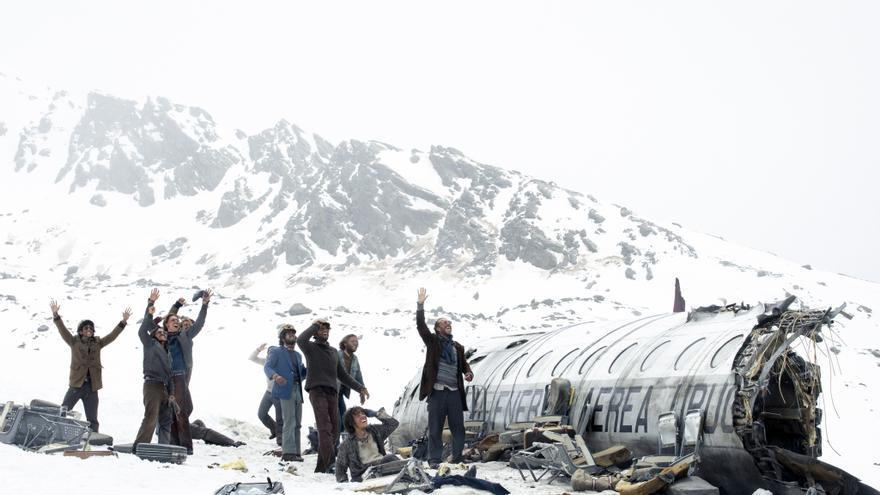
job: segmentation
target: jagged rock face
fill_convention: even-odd
[[[412,246],[407,229],[417,235],[425,234],[440,221],[441,214],[413,208],[411,198],[415,196],[437,206],[443,205],[439,199],[409,186],[388,168],[377,164],[377,154],[386,149],[382,144],[351,141],[338,146],[326,167],[325,188],[310,198],[309,205],[302,220],[316,245],[334,255],[340,252],[359,254],[380,259],[401,254]]]
[[[263,203],[268,196],[268,192],[259,198],[254,198],[254,193],[248,185],[245,179],[240,178],[235,181],[234,189],[223,194],[216,216],[210,227],[219,228],[228,227],[234,225],[246,217]]]
[[[139,103],[92,92],[79,107],[66,93],[58,92],[41,115],[21,130],[14,168],[21,174],[54,164],[64,164],[53,176],[71,192],[86,190],[88,201],[96,207],[110,206],[119,197],[103,191],[129,195],[142,206],[215,191],[213,203],[195,213],[197,223],[214,229],[236,229],[234,235],[253,237],[254,243],[236,256],[191,252],[186,239],[169,239],[149,253],[155,263],[171,259],[203,266],[209,279],[233,274],[236,278],[285,268],[307,284],[322,284],[329,272],[342,272],[365,264],[380,263],[400,273],[447,269],[465,276],[490,277],[500,262],[522,262],[550,272],[579,270],[593,259],[617,263],[622,278],[652,279],[652,268],[666,255],[697,257],[697,252],[674,232],[637,217],[624,207],[601,204],[596,200],[543,181],[473,161],[456,149],[434,145],[428,152],[399,150],[388,144],[350,140],[335,145],[284,120],[253,136],[237,130],[229,136],[221,134],[210,115],[201,109],[174,104],[162,98]],[[55,142],[68,143],[65,156],[60,156]]]
[[[160,188],[163,198],[172,198],[179,194],[191,196],[203,191],[216,189],[229,167],[241,160],[236,150],[230,146],[224,145],[217,135],[210,115],[198,108],[175,105],[161,98],[140,106],[135,102],[93,93],[88,96],[85,111],[72,133],[66,163],[57,174],[56,182],[70,181],[70,192],[95,182],[97,190],[131,194],[143,207],[154,203]],[[51,131],[51,125],[41,125],[35,133],[45,134]]]

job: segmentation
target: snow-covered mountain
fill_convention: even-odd
[[[852,424],[876,424],[880,417],[870,393],[879,383],[880,333],[872,312],[880,306],[880,285],[841,275],[827,273],[672,224],[662,225],[620,206],[521,173],[476,162],[454,148],[433,145],[430,150],[403,150],[382,142],[350,140],[335,144],[283,120],[253,136],[214,120],[207,111],[158,98],[137,102],[97,93],[79,94],[38,87],[0,74],[0,314],[6,330],[0,333],[0,349],[9,369],[27,369],[39,361],[41,373],[22,382],[7,374],[0,382],[0,398],[22,400],[63,394],[67,352],[51,328],[47,298],[58,297],[67,320],[91,317],[108,330],[126,305],[139,314],[150,287],[159,286],[166,304],[198,287],[213,287],[218,294],[205,336],[198,345],[195,379],[196,412],[250,421],[262,391],[259,371],[244,358],[259,342],[270,341],[281,320],[303,325],[317,314],[331,316],[336,335],[362,334],[366,378],[383,376],[371,388],[377,402],[390,406],[422,358],[411,328],[416,288],[428,286],[430,309],[455,319],[457,338],[467,344],[497,333],[557,327],[565,323],[671,311],[673,278],[680,277],[690,307],[723,302],[776,300],[791,292],[811,307],[846,304],[852,320],[844,320],[828,355],[826,396],[840,400],[837,419],[826,406],[827,437],[841,453],[842,465],[871,481],[880,480],[879,455],[869,452],[859,459],[860,438]],[[139,415],[139,352],[134,330],[128,330],[104,360],[108,370],[102,403],[115,403],[131,415]],[[104,421],[122,438],[132,437],[138,425],[130,418]],[[724,183],[706,187],[742,187],[742,201],[761,201],[754,184]],[[248,400],[231,402],[227,390],[248,390]]]

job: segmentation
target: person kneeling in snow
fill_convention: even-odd
[[[385,412],[384,408],[377,412],[356,406],[347,410],[343,417],[343,425],[348,436],[340,446],[337,454],[335,470],[337,482],[344,482],[349,481],[348,471],[351,471],[351,481],[360,482],[363,475],[369,467],[375,466],[400,459],[395,455],[386,453],[384,446],[385,441],[398,426],[399,422]],[[369,424],[368,417],[376,417],[382,425]]]

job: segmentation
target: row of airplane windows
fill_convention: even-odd
[[[709,364],[712,369],[716,368],[724,362],[734,352],[739,348],[744,338],[744,335],[737,335],[728,340],[717,349]],[[674,370],[683,369],[698,354],[706,340],[704,336],[688,344],[679,354],[675,361]],[[576,354],[580,349],[575,347],[562,355],[553,367],[551,375],[555,377],[563,375],[577,359],[592,349],[589,347]],[[667,350],[672,340],[665,340],[654,347],[644,358],[639,369],[644,372],[651,368]],[[627,363],[638,347],[638,343],[633,343],[620,351],[608,367],[608,373],[612,374],[618,371]],[[578,370],[579,375],[583,374],[608,350],[606,345],[593,350],[583,361]],[[537,366],[543,362],[557,350],[551,350],[544,353],[533,362],[527,371],[526,376],[531,376],[541,367]],[[529,356],[529,352],[523,352],[509,364],[502,375],[502,379],[506,378],[522,360]],[[481,355],[469,361],[473,365],[485,359],[488,355]],[[521,340],[510,343],[507,348],[517,347],[527,341]]]

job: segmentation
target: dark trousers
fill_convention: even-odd
[[[334,461],[334,452],[339,434],[338,424],[339,420],[338,402],[337,393],[332,389],[324,387],[313,387],[309,392],[309,398],[313,408],[318,431],[318,458],[315,473],[326,473]]]
[[[428,462],[440,462],[443,450],[442,434],[444,427],[444,422],[448,420],[448,424],[452,437],[452,462],[461,462],[465,438],[463,406],[459,390],[433,390],[428,398],[428,426],[429,430],[428,441]]]
[[[185,374],[173,376],[174,395],[177,405],[180,407],[171,411],[171,444],[185,447],[189,450],[192,450],[193,444],[190,428],[189,416],[193,409],[192,401]]]
[[[280,399],[274,399],[269,391],[266,391],[259,405],[258,412],[258,417],[262,423],[275,436],[277,444],[281,445],[282,440],[283,422],[283,417],[281,409]],[[273,419],[269,414],[269,409],[273,407],[275,410],[275,418]]]
[[[168,403],[168,394],[164,384],[155,382],[145,381],[143,387],[144,417],[134,443],[149,443],[152,439],[154,430],[159,417],[160,409]]]
[[[86,417],[90,424],[90,429],[94,432],[99,432],[99,425],[97,417],[97,413],[99,402],[98,392],[92,389],[90,380],[88,374],[82,385],[78,388],[69,387],[63,399],[62,404],[68,411],[72,409],[78,401],[82,400]]]
[[[172,437],[173,409],[163,406],[160,411],[156,433],[158,437],[158,443],[165,444],[173,444]],[[188,368],[186,376],[187,390],[189,390],[189,386],[192,374],[192,368]],[[192,415],[193,409],[192,401],[190,392],[189,406],[187,412],[188,417]]]
[[[168,401],[167,401],[162,404],[158,417],[156,429],[156,434],[158,438],[158,443],[163,444],[172,444],[171,435],[173,410]]]

